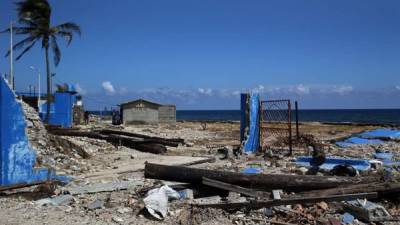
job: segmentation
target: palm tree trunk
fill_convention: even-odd
[[[46,67],[47,79],[47,103],[46,112],[45,123],[48,124],[49,124],[50,117],[50,113],[51,99],[51,81],[50,66],[49,61],[48,44],[45,48]]]

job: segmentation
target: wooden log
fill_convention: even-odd
[[[302,191],[337,187],[346,184],[356,184],[370,181],[370,179],[343,177],[315,176],[309,175],[296,175],[274,174],[246,174],[224,171],[218,171],[186,167],[176,166],[171,166],[148,163],[145,164],[145,177],[149,178],[173,181],[202,185],[202,178],[204,177],[235,185],[261,190],[270,191],[276,189],[280,189],[290,191]]]
[[[142,140],[138,140],[134,138],[125,137],[118,135],[111,135],[113,134],[107,135],[101,134],[94,132],[83,131],[69,130],[65,130],[59,129],[57,130],[50,130],[51,133],[55,135],[69,136],[73,136],[86,137],[96,139],[105,140],[117,146],[121,145],[126,147],[133,148],[139,151],[151,153],[156,154],[164,154],[167,150],[165,146],[160,144],[149,141]]]
[[[235,185],[230,184],[215,180],[204,177],[203,178],[202,183],[205,185],[212,187],[218,188],[223,190],[235,192],[248,196],[258,198],[264,197],[265,198],[269,196],[270,194],[271,193],[256,191],[251,189],[245,188]]]
[[[184,144],[184,139],[178,138],[164,138],[152,136],[141,134],[123,131],[117,130],[107,129],[103,129],[99,131],[99,133],[104,134],[114,134],[126,136],[131,137],[142,138],[147,140],[158,141],[166,143],[175,144]]]
[[[358,199],[377,199],[377,193],[359,193],[357,194],[338,195],[330,196],[306,197],[275,200],[259,201],[253,201],[232,203],[202,204],[195,204],[194,206],[200,207],[204,207],[219,208],[226,210],[235,210],[243,208],[250,209],[258,209],[266,207],[271,207],[283,205],[305,204],[312,203],[317,203],[322,201],[327,202],[348,201]]]

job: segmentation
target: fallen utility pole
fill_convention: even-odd
[[[360,193],[358,194],[339,195],[329,196],[309,197],[297,198],[293,198],[276,200],[258,201],[254,201],[231,203],[204,204],[193,204],[194,206],[203,207],[220,208],[226,210],[234,210],[243,208],[250,209],[258,209],[266,207],[271,207],[283,205],[303,204],[312,203],[317,203],[323,201],[327,202],[348,201],[358,199],[377,199],[377,193]]]
[[[156,179],[189,183],[197,185],[202,185],[202,181],[203,177],[212,179],[231,184],[254,189],[270,191],[276,189],[281,189],[289,191],[302,191],[337,187],[341,185],[363,183],[371,182],[375,178],[360,178],[338,177],[303,175],[266,174],[245,174],[233,172],[202,169],[178,166],[171,166],[148,163],[145,164],[145,177]]]
[[[258,198],[264,197],[268,197],[270,194],[271,193],[256,191],[251,189],[245,188],[235,185],[230,184],[215,180],[204,177],[203,178],[202,183],[205,185],[216,188],[228,191],[236,192],[247,196]]]

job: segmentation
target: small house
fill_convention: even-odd
[[[176,123],[176,105],[164,105],[141,99],[136,100],[121,104],[120,107],[122,117],[122,121],[124,125],[135,124],[146,124],[167,123]]]

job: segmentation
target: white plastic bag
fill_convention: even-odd
[[[146,208],[148,212],[156,218],[160,220],[161,220],[167,215],[168,209],[168,200],[177,199],[181,198],[180,197],[179,193],[174,190],[167,185],[163,186],[149,191],[146,198],[143,200]]]

